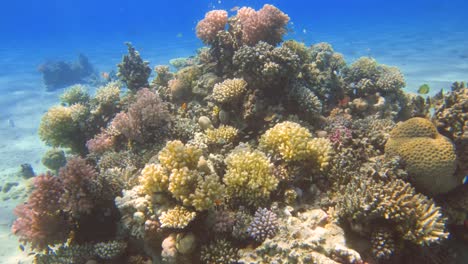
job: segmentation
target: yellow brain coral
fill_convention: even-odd
[[[238,200],[249,205],[257,205],[269,198],[270,193],[275,190],[278,184],[278,181],[272,173],[272,165],[267,157],[263,152],[256,150],[246,149],[236,149],[225,160],[227,167],[223,180],[226,185],[227,192],[230,198],[234,200]]]
[[[215,101],[219,103],[230,103],[235,101],[241,97],[245,93],[247,84],[243,79],[237,78],[232,79],[228,79],[220,83],[214,85],[212,96]]]
[[[265,132],[265,134],[261,136],[259,144],[260,148],[277,157],[282,159],[287,162],[302,161],[310,161],[315,163],[321,169],[327,166],[329,161],[332,150],[331,144],[328,139],[323,138],[313,139],[311,134],[307,128],[303,127],[299,124],[288,121],[279,123]]]
[[[390,137],[385,146],[385,152],[387,156],[400,156],[406,164],[406,168],[412,179],[415,186],[425,192],[431,194],[436,194],[448,192],[454,188],[459,184],[457,180],[453,175],[456,168],[456,156],[454,147],[450,140],[439,134],[434,126],[429,120],[422,118],[413,118],[397,125],[390,133]]]

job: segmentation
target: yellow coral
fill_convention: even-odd
[[[183,167],[179,169],[173,169],[170,176],[169,180],[169,184],[168,188],[174,197],[180,201],[185,205],[190,205],[191,203],[189,197],[191,193],[195,190],[197,185],[199,174],[196,170],[190,170],[186,167]]]
[[[139,179],[140,183],[143,187],[144,193],[151,194],[155,192],[160,192],[167,191],[169,184],[169,177],[164,169],[158,164],[147,164],[142,171]]]
[[[108,106],[120,100],[120,96],[121,88],[120,83],[116,81],[108,83],[104,86],[100,87],[96,92],[96,94],[94,100],[95,101],[97,105],[106,106]]]
[[[272,165],[269,160],[263,152],[256,150],[246,149],[235,149],[226,159],[227,168],[223,180],[226,185],[227,192],[230,198],[235,200],[239,200],[249,205],[258,205],[269,198],[270,193],[275,190],[278,184],[278,181],[272,173]]]
[[[196,216],[196,212],[189,211],[187,208],[180,206],[176,206],[176,207],[165,212],[163,212],[159,218],[161,225],[161,227],[166,228],[173,228],[182,229],[186,227]]]
[[[215,174],[210,174],[204,177],[199,177],[197,187],[194,193],[190,194],[190,202],[193,207],[198,211],[202,211],[207,210],[211,208],[218,203],[222,202],[225,189],[219,180],[219,177]]]
[[[266,151],[274,156],[282,159],[287,162],[302,161],[308,161],[313,162],[315,166],[321,169],[325,168],[328,164],[332,150],[331,144],[329,140],[324,138],[313,139],[311,134],[307,129],[296,123],[288,121],[279,123],[265,132],[260,139],[259,146]]]
[[[215,84],[212,95],[213,99],[219,103],[230,103],[235,101],[241,97],[245,93],[247,84],[243,79],[237,78],[232,79],[228,79],[220,83]]]
[[[160,151],[159,156],[159,160],[162,166],[168,170],[168,171],[172,171],[174,169],[179,169],[185,167],[189,169],[194,169],[197,167],[198,161],[201,156],[201,150],[193,146],[185,146],[182,142],[177,140],[167,142],[166,146]]]
[[[206,136],[209,144],[219,144],[221,145],[231,143],[235,140],[238,134],[238,129],[234,127],[230,126],[221,125],[219,128],[212,129],[208,129],[206,132]]]
[[[453,175],[456,168],[456,156],[454,147],[450,140],[439,134],[434,126],[429,120],[422,118],[413,118],[397,125],[390,133],[390,137],[385,146],[385,152],[387,156],[400,156],[406,165],[406,168],[412,179],[415,186],[425,192],[431,194],[445,193],[456,187],[459,183]]]

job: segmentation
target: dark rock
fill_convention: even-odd
[[[35,176],[35,173],[32,167],[29,163],[23,163],[25,164],[21,164],[21,168],[19,172],[19,175],[24,178],[29,179],[27,178],[31,178]]]
[[[16,182],[7,182],[3,187],[3,188],[2,192],[5,193],[9,192],[10,191],[12,187],[20,185]]]

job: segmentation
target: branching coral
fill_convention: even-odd
[[[286,121],[276,125],[272,128],[266,131],[264,135],[260,138],[259,146],[274,156],[287,162],[304,161],[308,161],[313,163],[312,165],[319,169],[325,168],[328,164],[332,150],[331,144],[328,139],[320,138],[312,139],[312,135],[307,129],[296,123],[288,121]]]
[[[204,19],[199,22],[196,27],[196,33],[197,37],[201,39],[205,44],[212,44],[215,40],[218,32],[224,30],[228,21],[228,13],[224,10],[213,10],[206,13]]]
[[[73,158],[68,161],[66,166],[60,169],[59,173],[59,177],[63,183],[64,192],[60,199],[60,203],[63,209],[68,212],[77,217],[83,214],[89,214],[96,204],[96,197],[99,197],[100,192],[96,183],[97,173],[92,166],[88,165],[84,159],[80,158]]]
[[[116,115],[112,122],[112,126],[130,140],[133,140],[141,143],[148,140],[154,140],[155,137],[159,136],[160,130],[166,125],[170,118],[166,104],[160,98],[158,94],[153,92],[146,88],[144,88],[137,92],[137,100],[129,106],[127,112],[122,112]]]
[[[161,227],[166,228],[173,228],[182,229],[186,227],[195,217],[197,213],[187,210],[185,207],[177,206],[175,208],[171,209],[166,212],[163,212],[159,219],[161,223]]]
[[[237,263],[239,257],[238,253],[238,249],[233,246],[230,242],[224,239],[220,239],[213,242],[208,245],[203,247],[201,251],[201,262],[208,264],[226,264]]]
[[[90,96],[85,86],[78,84],[79,85],[74,85],[69,88],[60,96],[60,100],[62,104],[69,106],[76,104],[86,104],[90,101]]]
[[[209,144],[213,144],[222,145],[226,144],[233,143],[236,138],[237,138],[239,131],[237,128],[231,126],[227,126],[223,125],[218,128],[214,129],[207,129],[206,134],[207,139]]]
[[[117,65],[119,70],[117,74],[121,79],[126,84],[128,89],[132,91],[136,91],[144,87],[149,87],[148,79],[151,73],[151,69],[148,62],[142,60],[139,54],[132,45],[132,44],[127,42],[126,44],[128,48],[128,54],[124,56],[122,62]]]
[[[227,192],[230,198],[236,201],[238,200],[242,203],[248,205],[259,205],[266,201],[269,197],[271,192],[277,188],[278,180],[272,175],[272,166],[269,160],[263,152],[256,150],[251,150],[247,148],[240,148],[234,150],[225,160],[227,167],[223,180],[226,185]]]
[[[243,79],[236,78],[234,79],[228,79],[220,83],[216,84],[213,89],[212,97],[216,102],[225,104],[230,103],[234,103],[246,92],[246,88],[247,84]]]
[[[387,156],[399,155],[406,164],[407,171],[416,187],[430,194],[444,193],[449,191],[460,184],[453,175],[456,168],[456,157],[454,147],[450,140],[438,133],[435,127],[429,120],[422,118],[413,118],[399,124],[390,132],[390,137],[385,146],[385,152]]]
[[[275,236],[278,228],[278,224],[277,215],[273,212],[265,208],[258,208],[252,220],[252,221],[247,229],[247,231],[251,237],[260,242],[262,242],[268,238],[271,238]]]
[[[45,249],[50,245],[63,242],[67,239],[70,228],[70,224],[64,216],[59,213],[61,206],[59,201],[64,192],[62,183],[60,179],[50,174],[37,176],[34,180],[34,189],[29,198],[26,204],[17,206],[14,214],[18,217],[12,225],[12,232],[18,236],[23,243],[30,243],[31,248],[41,250]]]
[[[439,207],[435,205],[433,201],[421,194],[417,194],[414,189],[410,184],[398,179],[385,183],[365,178],[356,180],[346,186],[344,191],[339,197],[336,209],[339,218],[350,223],[354,227],[360,226],[367,227],[365,231],[370,232],[374,228],[379,227],[379,221],[383,220],[392,225],[399,238],[410,241],[416,244],[423,245],[437,243],[449,236],[445,231],[445,224],[446,220],[443,216]]]
[[[158,158],[162,166],[168,170],[168,171],[172,171],[174,169],[180,169],[185,167],[191,170],[196,168],[199,160],[201,156],[201,150],[193,146],[185,145],[180,141],[176,140],[167,142],[166,146],[160,152]]]

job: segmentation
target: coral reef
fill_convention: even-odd
[[[361,58],[350,65],[329,43],[316,43],[310,46],[294,40],[282,41],[290,17],[268,3],[257,11],[249,7],[240,7],[231,18],[226,10],[211,10],[196,26],[196,34],[207,47],[199,49],[194,56],[169,60],[170,66],[155,66],[155,77],[150,79],[151,67],[128,42],[128,52],[118,66],[120,82],[107,75],[106,83],[71,86],[60,98],[60,105],[51,107],[42,118],[39,130],[40,139],[52,147],[44,156],[42,163],[53,171],[33,178],[34,186],[26,202],[16,207],[12,231],[36,256],[36,263],[405,263],[450,263],[453,240],[467,240],[466,222],[468,209],[467,188],[460,181],[467,171],[467,89],[463,83],[453,83],[452,91],[424,97],[405,93],[403,76],[397,68],[380,64],[373,58]],[[1,187],[1,194],[9,192],[21,197],[19,184],[10,180]],[[24,172],[30,172],[30,166],[24,165]]]
[[[391,156],[397,155],[401,157],[406,164],[406,168],[415,186],[425,192],[431,194],[445,193],[455,188],[460,182],[453,175],[456,168],[456,156],[453,144],[445,137],[439,134],[436,128],[429,120],[422,118],[413,118],[397,125],[390,133],[390,137],[385,146],[385,151],[386,155]]]

